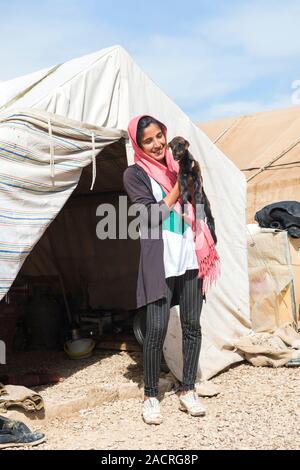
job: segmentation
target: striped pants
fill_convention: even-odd
[[[202,291],[202,280],[197,277],[198,270],[187,270],[182,276],[170,277],[166,279],[167,289],[167,297],[155,301],[147,304],[146,333],[143,350],[144,354],[144,382],[145,386],[144,390],[145,396],[154,397],[158,396],[158,386],[163,345],[167,330],[170,313],[170,305],[174,289],[177,289],[179,299],[182,334],[183,370],[183,378],[181,386],[181,390],[193,390],[195,386],[199,358],[201,345],[201,337],[200,316],[203,302]]]

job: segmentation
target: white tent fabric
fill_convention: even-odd
[[[7,103],[7,108],[10,101],[19,94],[21,89],[23,91],[32,86],[40,80],[47,74],[50,69],[45,69],[40,71],[20,77],[4,82],[0,82],[0,108],[4,108]]]
[[[35,234],[26,235],[25,227],[22,236],[27,242],[25,257],[33,247],[33,239],[37,240],[75,188],[80,176],[80,169],[91,162],[91,129],[87,132],[84,144],[74,161],[72,151],[68,154],[77,165],[76,169],[62,169],[67,159],[57,157],[55,148],[55,180],[61,191],[58,195],[52,190],[49,165],[49,129],[46,124],[47,113],[52,113],[59,124],[63,118],[69,131],[73,124],[76,135],[66,133],[66,141],[77,138],[76,129],[80,128],[79,121],[95,127],[96,141],[100,148],[123,135],[122,130],[127,128],[128,122],[133,116],[143,113],[154,115],[167,125],[169,140],[176,135],[183,135],[189,140],[191,152],[201,165],[206,191],[211,202],[218,236],[218,249],[222,264],[221,278],[208,295],[202,316],[203,340],[201,358],[202,377],[208,378],[233,363],[241,360],[241,356],[234,351],[233,342],[250,331],[247,261],[247,243],[245,219],[246,195],[246,179],[235,166],[181,110],[150,80],[121,47],[115,46],[43,71],[26,78],[23,84],[21,79],[14,81],[14,86],[9,82],[2,82],[0,92],[6,93],[7,101],[1,100],[0,111],[4,112],[3,123],[9,122],[9,114],[16,114],[15,109],[26,109],[22,118],[30,123],[33,117],[28,109],[33,113],[43,111],[37,119],[44,124],[44,156],[40,157],[39,165],[23,164],[24,170],[28,171],[27,178],[51,192],[51,203],[38,204],[36,196],[23,186],[10,192],[11,198],[1,198],[1,211],[14,211],[15,215],[25,210],[31,212],[34,206],[40,215],[45,211],[47,220],[42,228],[35,228]],[[7,187],[3,178],[6,173],[14,177],[23,163],[8,161],[0,150],[0,181],[3,195]],[[17,137],[6,133],[17,132],[17,127],[1,126],[0,142],[9,141],[12,146]],[[31,136],[25,145],[27,155],[31,156],[35,150]],[[1,232],[0,243],[9,243],[9,236],[6,228]],[[11,273],[10,278],[3,287],[7,288],[15,275]],[[128,164],[132,163],[132,155],[128,149]],[[2,262],[0,277],[4,278],[3,272],[5,261]],[[77,121],[71,125],[69,120]]]

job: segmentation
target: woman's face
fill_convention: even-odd
[[[149,156],[155,160],[160,161],[164,160],[165,156],[166,144],[166,140],[161,129],[157,124],[152,123],[145,128],[143,134],[141,142],[141,147],[144,152]]]

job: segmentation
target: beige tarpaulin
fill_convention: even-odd
[[[291,108],[219,120],[198,125],[216,144],[244,173],[248,182],[247,218],[249,223],[253,222],[256,211],[270,203],[282,200],[300,200],[300,107],[291,107]]]
[[[293,282],[293,276],[287,232],[283,231],[268,230],[262,229],[257,226],[248,226],[248,259],[249,273],[250,307],[252,325],[252,329],[257,332],[272,332],[277,328],[285,324],[294,324],[296,316],[296,309],[294,297]]]
[[[251,318],[253,333],[239,339],[235,344],[238,351],[242,352],[246,359],[254,366],[267,366],[280,367],[293,360],[300,364],[300,335],[296,332],[297,316],[294,294],[294,283],[289,239],[286,231],[277,231],[270,229],[264,229],[255,224],[248,225],[248,253]]]

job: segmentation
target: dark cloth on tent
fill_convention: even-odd
[[[167,287],[165,278],[164,259],[163,252],[164,248],[163,244],[162,223],[169,215],[171,210],[164,201],[157,202],[153,194],[150,178],[143,168],[136,164],[133,164],[126,169],[123,175],[123,181],[124,187],[132,203],[144,205],[147,209],[147,220],[142,219],[144,227],[141,227],[141,233],[148,235],[148,238],[142,236],[140,239],[140,255],[137,285],[137,308],[141,307],[167,296]],[[207,222],[214,240],[216,240],[214,220],[212,216],[208,199],[203,189],[202,201]],[[158,235],[157,239],[151,238],[151,231],[149,227],[154,225],[151,216],[151,209],[154,206],[160,209]],[[175,291],[171,300],[171,307],[175,305],[179,305],[179,298]]]
[[[260,210],[256,212],[255,219],[261,227],[268,228],[278,229],[283,230],[287,230],[289,235],[294,238],[300,238],[300,202],[294,201],[283,201],[275,203],[266,206]]]

